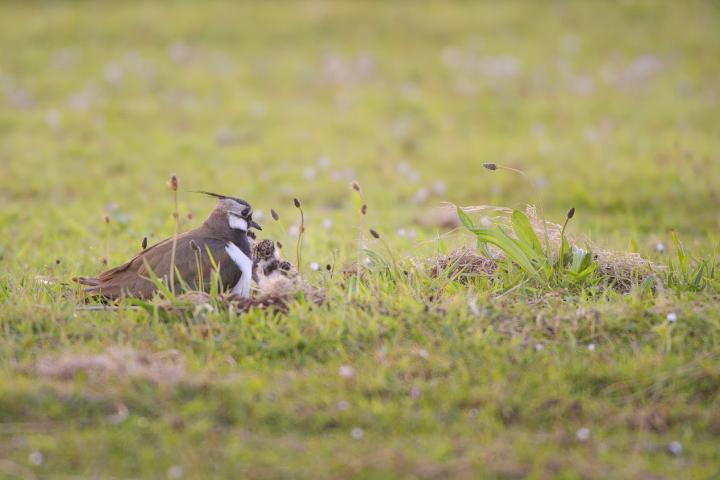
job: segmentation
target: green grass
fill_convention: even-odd
[[[720,473],[720,318],[718,264],[719,142],[720,10],[714,2],[535,3],[507,2],[226,3],[46,2],[3,2],[0,18],[0,478],[527,478],[716,478]],[[80,310],[70,277],[100,272],[105,255],[113,266],[138,251],[144,236],[152,243],[173,233],[173,198],[164,183],[173,172],[180,179],[181,230],[196,226],[212,207],[212,202],[187,190],[205,189],[242,196],[265,214],[263,235],[283,241],[285,256],[295,261],[295,239],[286,233],[300,219],[291,199],[300,198],[306,217],[301,266],[311,282],[328,288],[326,305],[293,304],[286,315],[202,310],[167,319],[143,311],[91,312]],[[653,285],[638,283],[625,295],[606,288],[595,271],[588,281],[548,281],[565,271],[535,250],[531,267],[553,274],[541,282],[512,263],[503,264],[499,281],[429,278],[410,262],[477,242],[470,232],[427,226],[428,209],[446,201],[461,205],[493,204],[519,209],[538,201],[548,219],[561,224],[570,206],[578,209],[567,229],[571,237],[591,240],[595,248],[636,252],[667,268]],[[135,374],[51,376],[40,367],[69,357],[141,352],[150,358]],[[385,258],[390,268],[373,267],[362,282],[310,269],[310,263],[340,267],[358,258],[360,231],[369,249]],[[488,161],[523,170],[534,188],[522,176],[482,169]],[[371,239],[368,228],[376,229],[398,262],[396,267],[382,242]],[[677,256],[672,230],[683,243],[686,257]],[[352,180],[362,184],[363,200],[349,187]],[[280,214],[280,223],[270,220],[271,207]]]

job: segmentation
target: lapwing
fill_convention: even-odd
[[[176,236],[174,290],[179,293],[186,285],[189,289],[209,291],[213,277],[219,279],[222,289],[240,297],[249,297],[253,273],[252,244],[254,236],[251,229],[263,230],[252,218],[253,210],[247,202],[239,198],[208,192],[197,192],[217,198],[217,205],[200,227]],[[172,258],[173,239],[169,238],[146,248],[125,264],[106,271],[95,277],[76,277],[76,282],[86,286],[84,291],[87,295],[115,299],[126,297],[150,298],[157,292],[156,284],[149,278],[153,275],[169,283]],[[212,272],[216,267],[219,275],[213,276]]]

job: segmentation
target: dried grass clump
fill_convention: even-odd
[[[354,261],[347,264],[342,267],[341,272],[343,278],[348,279],[353,277],[358,276],[360,280],[366,279],[369,270],[367,265],[363,263],[358,261]]]
[[[258,284],[258,290],[255,296],[245,298],[231,297],[229,300],[231,307],[240,312],[245,312],[255,308],[266,309],[272,309],[277,312],[286,313],[290,302],[301,297],[316,305],[324,304],[326,297],[325,291],[306,282],[300,276],[290,277],[279,275],[261,278]]]
[[[433,260],[431,266],[431,277],[437,277],[445,273],[450,278],[466,279],[469,277],[482,276],[489,277],[493,275],[497,267],[496,262],[484,256],[480,255],[471,248],[463,247],[452,252],[448,255],[438,257]]]
[[[658,273],[662,271],[662,267],[648,260],[644,259],[637,253],[625,252],[599,251],[594,251],[594,260],[597,264],[599,273],[613,283],[613,289],[621,293],[627,293],[631,290],[633,286],[644,282],[646,279],[655,277]]]
[[[209,293],[197,291],[187,292],[177,297],[173,302],[167,300],[158,306],[165,311],[180,314],[186,313],[195,314],[202,310],[213,311],[214,306],[224,306],[238,313],[246,312],[253,309],[271,309],[278,312],[286,313],[291,302],[301,296],[312,303],[319,305],[325,302],[326,296],[324,290],[310,285],[297,275],[287,276],[277,273],[270,276],[260,277],[255,293],[250,297],[245,298],[233,295],[227,295],[214,299]]]
[[[173,385],[183,381],[186,377],[186,371],[184,363],[178,352],[174,350],[152,353],[139,352],[133,349],[122,347],[109,347],[105,352],[94,354],[80,354],[67,352],[59,356],[43,358],[36,363],[34,373],[41,377],[64,381],[71,381],[81,374],[94,383],[104,383],[110,380],[135,379],[146,380],[159,385]]]

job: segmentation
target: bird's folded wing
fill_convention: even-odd
[[[145,250],[125,264],[102,273],[95,279],[83,278],[82,284],[89,285],[85,292],[92,295],[100,295],[112,298],[118,298],[124,296],[134,296],[142,298],[151,298],[157,289],[155,285],[150,279],[153,275],[167,283],[170,276],[170,266],[172,262],[172,239],[168,239]],[[175,252],[175,283],[176,291],[185,287],[195,290],[200,288],[200,277],[198,273],[198,262],[202,273],[202,286],[207,290],[212,280],[212,272],[217,264],[222,289],[232,288],[240,278],[240,272],[225,250],[226,240],[214,238],[197,238],[189,232],[177,237]],[[192,240],[198,248],[194,250],[191,245]]]

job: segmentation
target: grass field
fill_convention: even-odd
[[[717,231],[720,226],[720,9],[717,2],[256,2],[7,2],[0,10],[0,478],[612,478],[659,479],[720,477],[720,272]],[[285,315],[258,310],[239,315],[217,306],[174,316],[123,308],[116,312],[84,310],[71,277],[97,273],[134,255],[146,235],[152,243],[173,234],[173,200],[165,182],[173,172],[180,179],[181,229],[197,227],[214,203],[188,190],[206,189],[243,197],[264,213],[262,236],[282,241],[285,256],[295,262],[296,197],[302,201],[306,218],[301,267],[308,281],[327,290],[327,302],[319,307],[300,300]],[[551,275],[540,280],[509,259],[500,259],[493,279],[427,275],[424,261],[477,241],[467,229],[445,227],[457,219],[431,210],[444,202],[517,208],[538,203],[552,222],[562,223],[570,206],[578,209],[567,230],[580,247],[639,254],[658,265],[650,277],[635,276],[629,289],[619,292],[597,270],[586,280]],[[341,267],[366,256],[361,241],[376,261],[359,277],[343,277]],[[683,274],[670,231],[676,231],[689,257]],[[526,176],[481,167],[491,162],[521,170]],[[354,180],[361,184],[363,199],[349,187]]]

